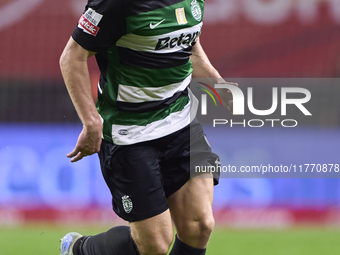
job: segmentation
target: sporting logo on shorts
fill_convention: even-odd
[[[194,18],[199,22],[202,20],[202,11],[198,3],[197,4],[197,0],[193,0],[191,3],[191,12]]]
[[[126,195],[122,197],[122,202],[124,210],[126,213],[130,213],[131,212],[133,208],[133,204],[132,201],[129,197],[129,196]]]
[[[98,25],[101,20],[103,16],[92,9],[90,7],[81,17],[79,20],[78,24],[78,28],[82,29],[84,32],[94,36],[96,36],[100,28],[99,29]]]

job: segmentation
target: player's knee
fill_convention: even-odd
[[[171,242],[164,242],[164,241],[160,243],[159,243],[154,247],[155,249],[153,254],[156,255],[166,255],[168,252],[170,248],[170,246],[172,242],[172,239]]]
[[[173,241],[173,233],[174,232],[170,231],[168,232],[164,232],[147,238],[147,240],[143,237],[138,238],[134,238],[137,245],[139,251],[141,255],[166,255],[168,252],[171,245]]]
[[[186,239],[195,240],[201,240],[205,242],[207,242],[214,228],[215,224],[215,222],[213,216],[209,216],[207,217],[203,217],[198,219],[194,219],[183,224],[179,227],[178,231],[180,235]]]
[[[215,221],[212,215],[211,217],[207,217],[199,221],[199,232],[202,238],[203,237],[209,238],[215,226]]]
[[[149,255],[166,255],[168,252],[170,248],[170,246],[172,242],[172,237],[170,241],[170,239],[166,240],[155,240],[152,242],[150,242],[141,249],[140,251],[142,255],[146,254]]]

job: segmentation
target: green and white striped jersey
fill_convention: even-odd
[[[96,57],[98,65],[101,71],[101,76],[98,88],[98,95],[97,108],[104,124],[103,135],[104,139],[119,145],[126,145],[156,139],[172,133],[188,125],[192,116],[190,115],[195,99],[188,89],[191,80],[192,66],[190,59],[191,50],[201,32],[204,6],[204,0],[89,0],[86,9],[72,35],[75,41],[88,50],[97,52]]]

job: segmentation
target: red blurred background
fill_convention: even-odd
[[[340,1],[334,0],[206,0],[205,22],[201,39],[204,47],[212,62],[224,77],[339,77],[340,29]],[[41,80],[48,81],[61,79],[58,63],[59,57],[82,12],[86,1],[82,0],[1,0],[0,5],[0,12],[1,20],[0,26],[1,36],[0,79],[10,79]]]

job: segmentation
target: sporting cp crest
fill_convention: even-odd
[[[199,22],[202,20],[202,11],[198,3],[197,4],[197,0],[193,0],[191,3],[191,12],[194,18]]]
[[[123,207],[126,213],[130,213],[131,212],[133,208],[133,204],[131,198],[130,200],[129,196],[126,195],[122,197],[122,201]]]

